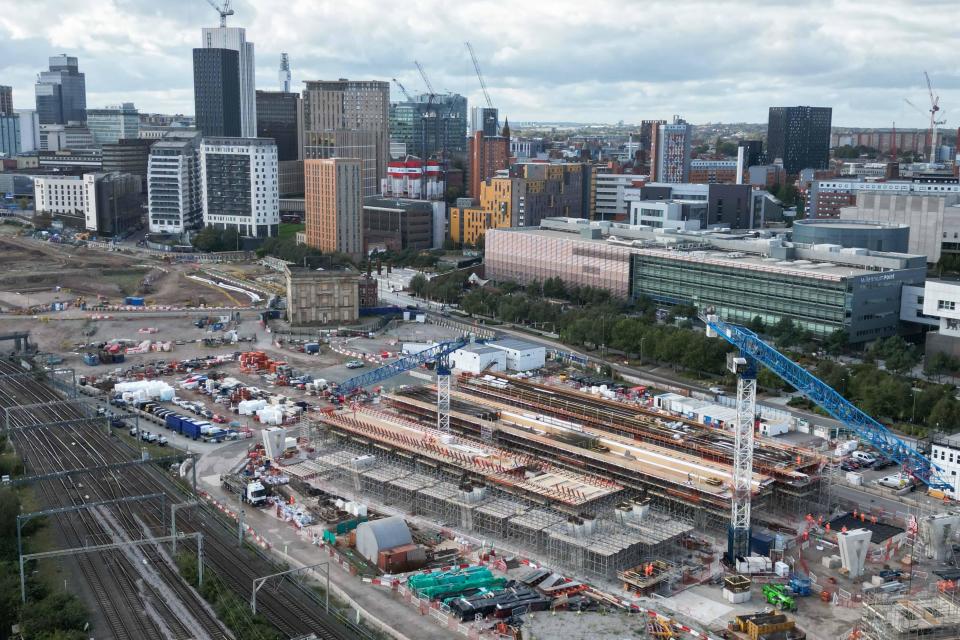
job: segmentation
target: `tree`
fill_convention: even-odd
[[[957,405],[957,400],[949,396],[944,396],[934,404],[926,420],[926,424],[928,428],[940,431],[952,432],[956,430],[957,426],[957,421],[960,416]]]
[[[427,287],[428,281],[424,275],[420,273],[413,275],[408,286],[411,292],[417,297],[423,297]]]
[[[567,291],[564,283],[562,279],[558,277],[551,277],[544,280],[542,288],[543,294],[546,298],[561,299],[566,299],[567,295]]]
[[[827,352],[834,355],[841,353],[846,349],[849,341],[849,335],[847,331],[841,329],[837,329],[828,336],[824,342],[824,346]]]
[[[192,240],[192,244],[197,250],[205,252],[214,252],[220,250],[221,242],[221,234],[212,226],[207,226],[194,236]]]
[[[755,333],[759,334],[763,333],[765,329],[765,325],[763,320],[760,315],[755,315],[748,324],[748,328]]]

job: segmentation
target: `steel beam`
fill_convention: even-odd
[[[22,431],[29,431],[41,428],[53,428],[62,427],[83,426],[84,424],[103,420],[109,421],[110,418],[129,419],[137,419],[138,415],[130,413],[88,417],[49,422],[19,427],[15,426],[11,427],[7,425],[0,432],[9,433],[14,433]],[[8,413],[7,418],[10,418]]]
[[[115,550],[133,546],[153,545],[172,541],[174,536],[162,536],[132,541],[88,546],[26,554],[21,554],[19,558],[21,595],[22,601],[26,603],[25,572],[25,562],[33,559],[43,559],[88,553],[94,553]],[[179,537],[188,538],[196,538],[198,546],[198,582],[202,587],[202,567],[203,563],[202,552],[202,533],[198,532],[190,534],[183,534]]]
[[[195,453],[185,453],[157,458],[140,459],[81,468],[15,478],[11,481],[13,485],[19,485],[26,484],[46,479],[66,477],[86,473],[92,473],[98,471],[108,471],[142,464],[181,461],[190,458],[194,459],[194,468],[198,455]]]
[[[282,576],[316,569],[321,566],[325,567],[324,574],[326,578],[325,607],[326,612],[329,613],[329,584],[330,580],[329,571],[329,562],[325,561],[316,564],[293,569],[253,579],[251,599],[251,610],[253,614],[257,614],[256,607],[256,598],[258,592],[270,578]]]
[[[173,538],[173,555],[176,556],[177,548],[176,514],[180,509],[192,507],[201,505],[199,501],[192,501],[191,502],[172,504],[171,507],[171,529],[170,534]]]
[[[165,502],[166,494],[158,493],[154,493],[93,502],[32,512],[17,515],[16,521],[17,531],[17,541],[18,555],[22,555],[22,525],[27,522],[35,518],[72,512],[92,508],[114,504],[118,504],[137,501],[142,501],[159,498]]]

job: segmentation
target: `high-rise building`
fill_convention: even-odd
[[[343,79],[335,81],[307,81],[303,94],[304,159],[356,158],[361,161],[363,195],[375,195],[385,174],[389,153],[389,83],[381,81],[353,81]]]
[[[764,162],[763,143],[759,140],[739,140],[738,145],[737,165],[736,184],[743,184],[749,180],[749,168],[755,166],[760,166]]]
[[[237,75],[238,83],[238,97],[240,118],[239,133],[205,134],[203,135],[221,135],[245,137],[255,137],[257,126],[255,88],[255,66],[254,43],[246,41],[245,29],[234,27],[217,27],[202,29],[203,48],[210,49],[226,49],[236,51],[238,55]]]
[[[148,194],[149,230],[153,233],[181,233],[202,227],[203,207],[200,192],[201,185],[199,163],[200,133],[194,129],[172,133],[152,145],[148,165]]]
[[[49,71],[42,71],[35,86],[37,110],[40,124],[66,124],[70,122],[84,122],[86,118],[86,104],[85,75],[78,70],[78,58],[63,54],[49,58]]]
[[[337,251],[359,257],[362,251],[362,224],[363,190],[362,161],[356,158],[331,158],[327,159],[306,159],[304,163],[305,169],[305,233],[307,245],[327,252]]]
[[[12,86],[0,85],[0,116],[5,115],[11,115],[15,112],[13,110],[12,91]]]
[[[675,116],[672,124],[662,124],[658,126],[658,133],[655,140],[656,156],[653,160],[656,164],[656,173],[650,178],[661,182],[674,183],[683,183],[688,181],[690,169],[692,127],[679,117]]]
[[[88,173],[83,176],[84,192],[84,212],[86,229],[95,232],[100,235],[113,236],[124,233],[140,223],[142,212],[141,180],[139,176],[119,173]]]
[[[470,113],[470,126],[469,133],[471,137],[478,131],[482,131],[486,137],[498,136],[499,128],[498,109],[494,107],[486,107],[476,106],[471,108]]]
[[[12,114],[8,115],[0,114],[0,156],[14,156],[21,152],[21,127],[20,116],[16,114]]]
[[[139,114],[133,103],[124,103],[120,105],[108,106],[102,109],[88,109],[87,114],[87,124],[96,144],[100,145],[117,143],[121,139],[136,139],[139,134]]]
[[[799,107],[770,107],[767,134],[767,159],[771,162],[781,158],[786,174],[797,175],[802,169],[828,169],[832,112],[832,108],[820,107],[798,106]]]
[[[256,92],[257,112],[257,136],[261,138],[271,138],[276,141],[278,152],[278,168],[280,196],[302,195],[304,191],[303,146],[303,114],[300,94],[280,91],[260,91]]]
[[[277,148],[273,140],[266,138],[239,138],[203,137],[200,148],[201,195],[204,225],[220,229],[235,229],[241,237],[252,238],[276,237],[279,226],[279,205]]]
[[[104,173],[119,173],[137,176],[141,182],[141,192],[146,194],[150,152],[152,144],[156,141],[148,139],[122,139],[115,143],[102,145],[102,165]]]
[[[654,148],[654,141],[658,139],[659,126],[666,124],[666,120],[642,120],[641,124],[638,143],[639,143],[639,166],[634,172],[647,175],[654,179],[656,151]]]
[[[279,162],[302,159],[301,134],[302,113],[299,94],[280,91],[267,91],[257,90],[256,94],[257,128],[257,137],[274,139],[277,146]]]
[[[448,153],[462,153],[466,147],[467,113],[467,99],[459,94],[421,94],[412,101],[399,102],[390,104],[390,141],[405,144],[407,152],[422,158],[429,158]]]
[[[21,153],[36,151],[40,149],[40,127],[38,115],[36,109],[17,109],[14,113],[20,117],[20,130],[21,134],[20,143],[20,147]]]
[[[202,48],[193,50],[195,111],[196,124],[203,136],[230,137],[240,137],[242,129],[242,108],[239,78],[239,55],[236,50],[221,48]]]
[[[494,176],[497,172],[508,168],[510,159],[510,130],[508,121],[506,121],[500,136],[487,137],[480,131],[475,132],[468,143],[468,177],[469,195],[475,198],[479,197],[482,182]]]

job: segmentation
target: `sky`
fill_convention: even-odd
[[[510,121],[628,122],[680,115],[690,122],[766,122],[768,106],[808,105],[833,107],[834,126],[888,127],[895,121],[899,128],[928,126],[930,101],[922,71],[929,71],[949,128],[960,125],[960,72],[955,57],[959,42],[954,0],[714,0],[404,0],[234,0],[228,26],[245,26],[248,40],[255,43],[257,89],[277,90],[280,52],[289,53],[295,91],[308,79],[399,79],[412,94],[426,90],[413,62],[419,59],[436,91],[465,94],[472,106],[486,103],[463,40],[469,39],[475,48],[492,101]],[[13,85],[15,108],[33,108],[35,75],[46,68],[48,56],[61,53],[77,56],[86,78],[88,108],[133,101],[141,112],[193,114],[192,48],[200,46],[201,27],[217,26],[220,17],[205,0],[0,0],[0,84]],[[393,84],[392,100],[401,95]]]

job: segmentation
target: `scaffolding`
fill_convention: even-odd
[[[910,597],[885,595],[864,596],[861,620],[852,636],[864,640],[912,640],[921,638],[943,640],[957,638],[960,634],[960,602],[955,594],[950,594],[939,591]]]
[[[344,490],[355,499],[359,498],[385,505],[428,519],[442,527],[449,526],[477,536],[496,546],[498,540],[507,548],[547,560],[576,574],[613,580],[618,572],[637,565],[643,558],[671,558],[682,553],[680,541],[694,530],[693,524],[649,508],[635,517],[624,517],[615,505],[605,501],[594,503],[597,512],[577,516],[485,483],[481,477],[462,470],[458,474],[450,470],[431,466],[407,456],[389,454],[369,443],[364,445],[345,435],[336,441],[327,441],[316,450],[316,459],[296,465],[297,470],[310,469],[311,473],[304,476],[305,483],[326,482]],[[366,460],[364,467],[354,471],[352,461]]]

